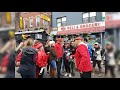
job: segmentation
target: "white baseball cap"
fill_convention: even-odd
[[[55,44],[55,42],[54,41],[50,41],[49,44],[50,45]]]

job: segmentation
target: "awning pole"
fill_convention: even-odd
[[[103,40],[102,32],[100,33],[101,37],[101,46],[103,46],[102,40]]]

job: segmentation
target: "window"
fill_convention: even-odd
[[[89,13],[83,13],[83,23],[88,23],[89,21]]]
[[[30,28],[34,27],[33,26],[33,20],[34,19],[30,18]]]
[[[28,21],[24,20],[24,29],[28,28],[27,27],[27,22]]]
[[[66,17],[60,17],[62,18],[57,18],[57,27],[66,26]]]
[[[87,12],[83,13],[83,23],[91,23],[96,21],[96,12]]]
[[[40,25],[40,16],[37,16],[36,19],[36,27],[39,27]]]
[[[96,21],[96,12],[90,12],[90,21],[91,23]]]
[[[43,21],[43,26],[48,26],[48,21],[44,20]]]
[[[66,17],[63,17],[62,20],[62,26],[66,26]]]

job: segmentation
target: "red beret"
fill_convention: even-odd
[[[82,37],[79,37],[75,38],[75,40],[83,40],[83,38]]]
[[[62,38],[58,38],[58,41],[61,42],[64,40]]]

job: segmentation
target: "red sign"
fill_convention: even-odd
[[[112,18],[112,16],[111,15],[107,15],[105,19],[106,21],[110,21]]]
[[[105,28],[105,21],[101,21],[101,22],[90,23],[84,24],[75,25],[60,27],[59,26],[58,31],[57,35],[62,35],[69,34],[73,34],[86,33],[100,32],[104,32]]]
[[[66,26],[58,28],[58,31],[62,31],[71,30],[81,29],[90,28],[95,28],[101,26],[105,26],[105,22],[95,22],[97,23],[92,23],[82,24],[76,25]]]

